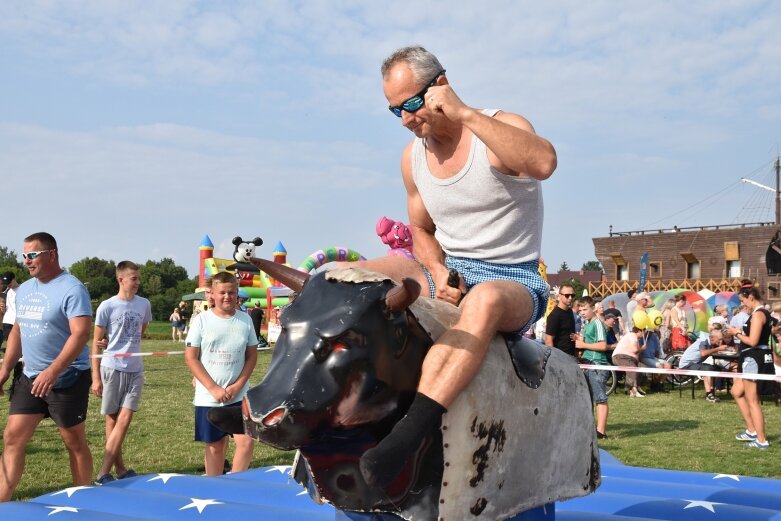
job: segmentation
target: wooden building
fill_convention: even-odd
[[[651,291],[683,287],[697,291],[706,288],[714,292],[736,290],[742,277],[754,280],[768,301],[781,301],[781,226],[774,223],[753,223],[737,225],[713,226],[620,232],[611,231],[608,237],[592,238],[596,257],[605,269],[605,281],[589,285],[589,294],[603,296],[627,291],[639,285],[641,257],[645,252],[649,253],[645,289]]]
[[[551,288],[560,286],[562,282],[568,281],[574,279],[578,280],[586,289],[594,285],[599,284],[605,280],[604,276],[601,272],[597,271],[577,270],[579,271],[567,270],[561,270],[556,273],[548,273],[548,283]]]

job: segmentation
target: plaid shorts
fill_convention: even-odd
[[[533,261],[506,265],[492,263],[476,259],[471,259],[460,257],[446,256],[446,266],[450,269],[456,269],[462,276],[466,284],[467,292],[476,285],[482,282],[497,280],[508,280],[516,282],[524,286],[530,293],[533,303],[534,309],[529,321],[518,332],[523,333],[541,318],[547,307],[547,303],[550,290],[549,286],[539,273],[539,261]],[[436,289],[431,275],[427,268],[420,264],[429,283],[429,295],[432,299],[436,297]]]

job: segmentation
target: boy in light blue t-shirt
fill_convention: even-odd
[[[144,380],[143,365],[141,357],[132,355],[140,353],[142,337],[151,318],[151,306],[149,300],[136,295],[140,286],[139,266],[130,261],[121,261],[116,268],[116,276],[119,286],[118,294],[99,304],[96,314],[92,351],[92,390],[95,395],[102,398],[101,412],[106,418],[106,441],[103,460],[97,475],[96,484],[102,485],[115,479],[110,473],[113,466],[119,479],[136,476],[135,470],[126,468],[122,453],[122,446],[134,414],[139,409]],[[96,356],[106,349],[102,358]]]
[[[195,412],[195,441],[206,442],[205,457],[206,475],[213,476],[222,474],[229,435],[208,421],[208,411],[214,407],[239,406],[249,387],[249,379],[256,364],[258,342],[252,322],[246,313],[236,309],[238,286],[234,276],[226,272],[220,272],[212,278],[211,296],[215,306],[211,309],[198,314],[191,322],[186,341],[185,361],[196,379],[194,400]],[[248,435],[234,434],[236,449],[233,460],[232,472],[247,470],[252,457],[253,441]]]

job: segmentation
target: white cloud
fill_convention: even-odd
[[[398,178],[398,157],[407,135],[386,111],[378,69],[383,57],[402,44],[421,43],[439,55],[456,90],[467,103],[522,113],[559,149],[559,169],[547,185],[546,257],[575,266],[593,257],[589,237],[606,233],[608,221],[629,229],[650,222],[634,211],[639,195],[660,213],[680,208],[712,187],[723,187],[777,150],[781,49],[777,42],[781,5],[763,1],[626,2],[406,1],[381,3],[352,0],[202,2],[179,0],[160,2],[82,0],[77,2],[16,1],[0,3],[0,41],[6,51],[1,62],[15,102],[0,112],[0,168],[13,193],[22,194],[9,207],[31,227],[61,226],[113,237],[112,218],[122,194],[137,206],[144,239],[101,240],[98,248],[82,231],[71,236],[74,246],[128,256],[141,250],[187,257],[189,247],[208,232],[215,241],[238,234],[257,234],[301,250],[317,249],[319,240],[383,251],[371,229],[381,213],[403,218],[403,191]],[[221,217],[201,217],[190,209],[225,189],[236,203],[227,211],[208,207]],[[559,240],[578,208],[594,217],[578,223],[578,237]],[[707,208],[697,218],[718,221],[725,212]],[[30,194],[43,205],[38,213],[24,210]],[[19,240],[0,230],[0,244],[14,245]],[[91,96],[105,96],[109,101],[92,104]]]

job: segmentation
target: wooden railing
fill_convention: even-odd
[[[646,281],[645,291],[664,291],[679,288],[683,288],[697,292],[704,289],[707,289],[716,293],[723,291],[738,291],[740,284],[740,279],[735,278],[733,279],[712,279],[706,280],[696,279],[666,280]],[[610,295],[627,292],[631,289],[638,287],[640,281],[634,280],[623,280],[619,281],[609,281],[597,283],[589,283],[588,288],[589,295],[593,297],[603,297]]]

